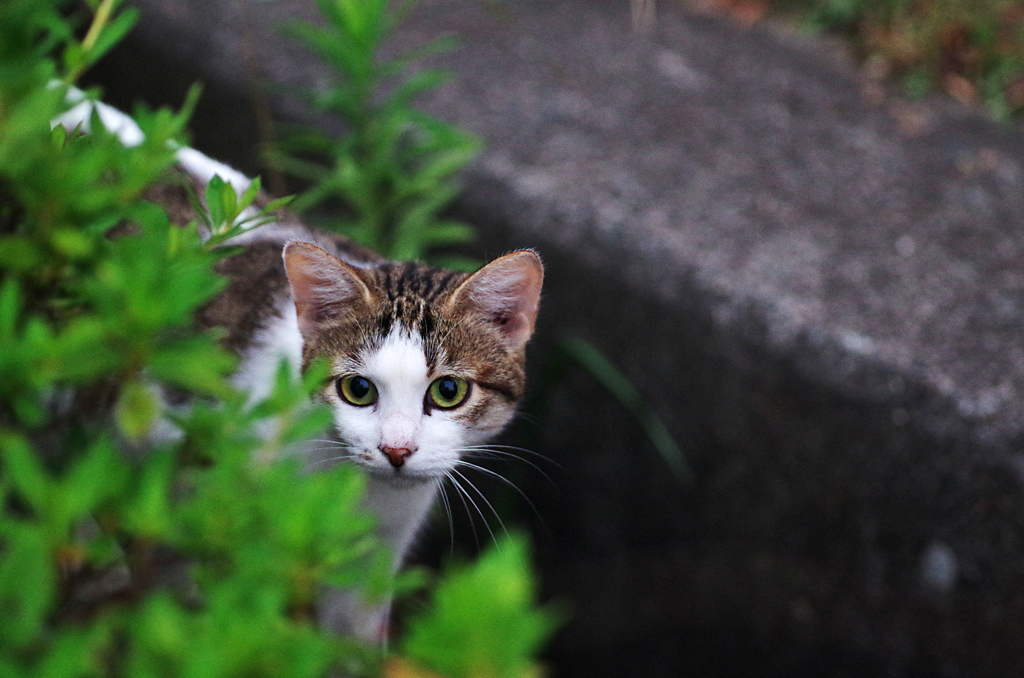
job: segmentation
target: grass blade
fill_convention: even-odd
[[[681,482],[690,485],[693,481],[693,472],[678,444],[663,421],[622,372],[602,353],[591,342],[578,338],[568,338],[559,343],[560,349],[597,381],[636,419],[649,439],[665,462]]]

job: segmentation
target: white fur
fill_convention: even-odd
[[[335,410],[335,422],[340,437],[349,445],[358,463],[369,471],[364,505],[378,520],[378,535],[394,556],[393,569],[398,569],[433,503],[441,481],[458,460],[458,450],[463,444],[464,428],[446,411],[435,409],[424,411],[424,400],[431,381],[438,376],[429,373],[420,338],[400,328],[393,331],[376,350],[355,359],[345,359],[335,366],[338,372],[358,374],[373,381],[378,391],[377,403],[359,408],[344,402],[332,387],[327,393]],[[385,637],[390,602],[367,603],[356,592],[332,591],[327,594],[321,621],[336,630],[373,641]],[[399,469],[394,468],[380,449],[385,446],[413,450],[412,454]]]
[[[90,131],[92,116],[95,111],[103,127],[117,136],[123,145],[130,148],[140,145],[145,137],[140,127],[131,117],[108,105],[87,99],[85,93],[76,88],[69,88],[67,101],[74,106],[51,122],[52,126],[62,125],[69,130],[81,129],[86,132]],[[251,185],[252,180],[225,164],[214,160],[194,149],[173,144],[176,159],[182,167],[205,183],[209,182],[214,176],[219,176],[233,187],[240,196]]]
[[[340,371],[358,374],[372,380],[377,387],[379,396],[376,404],[368,407],[358,407],[347,404],[336,393],[332,394],[335,405],[335,420],[339,431],[359,456],[362,465],[375,475],[398,483],[433,480],[443,477],[458,459],[457,449],[463,446],[463,428],[447,411],[434,409],[424,412],[424,400],[431,381],[440,375],[428,374],[421,339],[402,329],[396,329],[384,341],[379,349],[355,362],[346,362],[336,366]],[[409,448],[413,453],[400,469],[393,468],[380,447]]]
[[[429,374],[420,337],[397,328],[372,352],[334,366],[339,373],[356,373],[373,381],[379,393],[376,404],[364,407],[352,406],[341,399],[333,385],[325,392],[333,408],[337,434],[368,473],[365,507],[378,519],[378,535],[395,557],[394,566],[397,570],[432,504],[444,475],[458,462],[458,450],[467,442],[464,427],[448,412],[437,409],[424,412],[424,400],[431,381],[439,375]],[[302,341],[293,304],[287,299],[279,317],[260,330],[253,345],[246,351],[231,383],[249,396],[250,404],[268,397],[281,361],[286,360],[297,376],[301,365]],[[335,603],[348,611],[333,610],[331,625],[361,635],[363,631],[377,633],[380,627],[375,620],[383,614],[377,606],[361,606],[350,596],[335,596]],[[394,468],[380,448],[384,447],[405,448],[414,452],[398,470]],[[267,436],[274,422],[267,422]]]
[[[247,396],[247,404],[252,406],[267,398],[273,390],[277,373],[283,361],[287,364],[293,379],[299,380],[301,368],[302,339],[298,331],[294,305],[289,298],[282,301],[279,313],[258,332],[252,344],[244,353],[234,374],[228,380],[234,388]],[[182,437],[180,429],[166,417],[160,417],[147,436],[150,445],[180,441]],[[270,419],[257,423],[257,430],[262,440],[275,440],[280,421]],[[159,389],[153,386],[154,397],[164,400]],[[174,409],[164,404],[163,409],[169,410]],[[257,456],[262,455],[262,451],[258,451]]]
[[[263,400],[270,395],[274,385],[276,375],[282,361],[286,361],[296,379],[300,373],[303,342],[299,333],[294,304],[288,299],[283,301],[279,310],[280,315],[273,318],[259,331],[252,344],[243,355],[238,368],[231,378],[232,385],[238,390],[248,395],[248,404],[254,404]]]
[[[236,170],[223,163],[214,160],[202,153],[190,147],[179,147],[175,154],[176,160],[190,173],[197,177],[204,183],[208,183],[214,176],[218,176],[233,187],[238,195],[242,194],[250,187],[252,180]],[[249,216],[246,212],[243,216]]]
[[[68,90],[66,99],[73,107],[51,122],[52,128],[62,124],[69,132],[78,129],[89,132],[93,110],[97,113],[100,121],[107,130],[117,135],[123,145],[130,148],[140,145],[145,138],[141,129],[135,121],[120,111],[108,105],[88,100],[84,92],[73,87]],[[60,86],[59,82],[53,81],[52,86]]]
[[[335,392],[331,392],[337,430],[356,456],[359,464],[370,472],[366,501],[367,507],[378,517],[380,534],[396,557],[396,568],[404,556],[433,501],[440,481],[459,459],[457,451],[462,445],[462,427],[446,412],[439,410],[424,411],[424,400],[433,375],[429,374],[420,338],[397,328],[386,338],[378,349],[354,362],[335,366],[342,372],[353,372],[372,380],[378,390],[378,400],[373,406],[359,407],[345,403]],[[412,454],[399,469],[395,469],[381,450],[382,446],[412,449]]]

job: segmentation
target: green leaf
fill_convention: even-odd
[[[467,224],[460,222],[447,220],[445,221],[435,221],[431,226],[426,236],[427,243],[432,246],[457,244],[461,244],[473,241],[477,235],[475,229]]]
[[[127,465],[109,440],[101,438],[93,443],[76,461],[65,475],[53,485],[49,499],[50,505],[44,517],[49,521],[52,536],[61,540],[66,539],[72,527],[121,490],[128,478]]]
[[[236,217],[243,211],[251,205],[261,190],[261,180],[259,176],[256,176],[245,191],[237,204],[237,211],[234,216]]]
[[[412,70],[416,61],[449,48],[451,41],[440,39],[397,58],[381,59],[377,55],[383,39],[398,25],[384,0],[317,0],[327,24],[319,27],[304,23],[293,25],[290,31],[337,70],[338,77],[325,90],[310,97],[322,109],[340,115],[349,133],[335,140],[306,131],[291,134],[286,146],[303,157],[287,156],[278,163],[285,171],[312,181],[313,185],[293,205],[300,211],[337,200],[345,205],[347,215],[338,221],[337,230],[391,258],[421,258],[429,248],[449,246],[469,239],[468,229],[447,224],[435,229],[440,211],[458,194],[451,177],[476,155],[480,143],[448,124],[410,107],[414,97],[439,86],[447,76],[439,69]],[[329,162],[327,170],[310,156]]]
[[[492,676],[496,678],[521,678],[531,670],[535,655],[557,624],[553,612],[535,607],[535,586],[529,569],[526,542],[521,537],[506,537],[482,555],[477,563],[448,574],[435,591],[430,609],[412,619],[406,637],[400,642],[400,654],[420,665],[439,672],[450,678],[474,678],[478,676]]]
[[[223,381],[235,364],[235,358],[214,343],[206,335],[181,340],[162,346],[152,357],[150,364],[151,373],[158,380],[193,392],[222,396],[226,395],[228,388]]]
[[[79,42],[75,41],[71,41],[66,45],[63,55],[63,62],[64,70],[72,75],[72,80],[86,67],[87,52]]]
[[[85,259],[94,252],[94,240],[80,230],[68,229],[55,230],[51,236],[51,241],[55,250],[71,260]]]
[[[55,601],[56,587],[56,573],[44,533],[33,524],[4,521],[0,526],[0,609],[4,610],[4,621],[0,626],[0,647],[14,648],[27,646],[43,634],[43,627]]]
[[[132,380],[123,386],[115,411],[115,417],[120,431],[128,440],[134,443],[143,442],[155,424],[160,412],[160,406],[151,386],[145,384],[138,380]]]
[[[218,175],[214,175],[206,186],[205,197],[206,207],[209,214],[210,224],[213,228],[224,223],[227,214],[233,206],[233,201],[236,196],[233,189]],[[230,196],[225,196],[226,190],[230,191]],[[231,205],[225,210],[226,203]]]
[[[85,628],[65,628],[52,636],[52,644],[39,662],[36,675],[47,678],[82,678],[86,676],[94,676],[98,678],[109,674],[108,662],[112,648],[111,628],[104,620],[96,622]]]
[[[429,69],[414,75],[400,85],[392,95],[388,105],[404,108],[410,105],[413,100],[420,95],[436,88],[451,78],[451,72],[441,69]]]
[[[3,462],[3,477],[9,485],[15,489],[28,505],[38,512],[45,510],[52,483],[50,478],[36,457],[35,453],[28,441],[22,436],[11,432],[0,430],[0,458]]]
[[[265,212],[270,213],[275,212],[286,207],[294,201],[295,195],[287,196],[276,199],[269,201],[264,209]]]
[[[117,346],[112,344],[108,328],[102,321],[94,316],[82,316],[71,321],[63,331],[54,339],[53,378],[75,383],[81,383],[114,371],[123,364],[126,356],[117,350]]]
[[[7,279],[0,286],[0,342],[13,339],[15,335],[17,325],[22,307],[20,286],[15,279]]]
[[[123,39],[134,26],[140,14],[138,8],[128,8],[122,12],[108,23],[104,30],[100,33],[88,56],[89,64],[94,64],[106,54],[109,50]]]
[[[133,484],[134,492],[126,502],[124,513],[125,527],[141,537],[152,539],[170,536],[175,525],[171,497],[175,470],[175,454],[164,451],[149,454]]]
[[[447,254],[428,256],[428,260],[432,265],[462,272],[473,272],[480,268],[484,263],[483,261],[475,258],[458,255]]]
[[[17,272],[27,272],[37,268],[45,262],[45,252],[31,237],[16,235],[0,236],[0,268],[11,270]]]

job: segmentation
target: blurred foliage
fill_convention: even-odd
[[[173,148],[181,143],[193,97],[180,113],[140,111],[135,115],[146,139],[129,149],[94,118],[87,134],[50,124],[68,109],[68,86],[128,29],[133,17],[113,0],[89,2],[91,20],[80,42],[65,16],[73,16],[60,0],[6,0],[0,4],[0,616],[0,676],[78,677],[85,676],[294,676],[359,675],[379,671],[379,651],[334,637],[314,624],[317,591],[326,584],[358,585],[390,577],[385,560],[378,557],[370,518],[358,512],[363,478],[349,466],[305,474],[292,452],[296,443],[330,426],[330,414],[309,399],[326,374],[316,367],[298,382],[282,367],[268,400],[252,405],[225,381],[236,361],[218,345],[218,334],[194,329],[193,314],[223,286],[211,267],[230,250],[213,245],[269,217],[248,211],[259,185],[240,196],[224,181],[210,182],[200,223],[173,227],[162,207],[144,200],[145,189],[155,182],[172,181]],[[521,615],[521,638],[510,641],[518,656],[501,665],[527,666],[537,646],[539,615],[521,595],[512,614],[504,603],[492,607],[497,620]],[[465,597],[453,608],[440,597],[436,636],[458,630],[451,617],[477,620],[491,616],[491,602]],[[502,573],[486,558],[478,575],[498,583],[529,581],[525,559],[504,560]],[[504,675],[501,668],[473,664],[476,675]],[[452,636],[449,648],[454,656],[473,644]],[[515,623],[494,626],[494,633],[510,634]],[[432,634],[427,620],[417,633]]]
[[[1024,4],[1019,0],[709,0],[711,5],[747,20],[755,20],[771,10],[795,15],[814,28],[837,32],[849,38],[862,57],[868,60],[874,75],[903,82],[910,94],[921,95],[938,89],[967,104],[984,104],[999,118],[1024,113]]]
[[[313,184],[293,205],[301,212],[326,203],[339,204],[345,216],[338,222],[324,223],[387,257],[398,260],[423,259],[433,250],[470,241],[475,234],[469,225],[444,218],[440,215],[460,191],[455,176],[478,153],[479,141],[455,127],[412,107],[416,97],[440,85],[447,76],[442,70],[417,68],[420,58],[448,49],[452,41],[440,39],[389,60],[381,58],[381,47],[397,26],[399,14],[389,11],[389,0],[316,0],[324,19],[322,23],[295,22],[289,30],[332,69],[324,89],[303,94],[315,109],[341,121],[347,133],[333,136],[307,127],[293,129],[282,146],[289,152],[277,155],[276,162],[287,172]],[[473,268],[478,264],[448,256],[433,262],[455,268]]]
[[[436,589],[431,607],[412,619],[407,634],[401,639],[399,658],[389,663],[388,677],[442,675],[452,678],[525,678],[541,674],[532,659],[555,626],[554,614],[534,607],[534,583],[529,574],[529,561],[524,538],[512,536],[482,555],[474,566],[452,572]],[[467,615],[465,610],[487,609],[488,614],[477,617]],[[453,643],[458,643],[459,652],[452,652]]]

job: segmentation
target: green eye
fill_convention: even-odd
[[[469,383],[464,379],[449,376],[439,378],[432,383],[428,390],[428,396],[431,403],[435,406],[444,409],[450,409],[456,407],[464,402],[469,392]]]
[[[356,375],[342,377],[337,380],[337,391],[339,395],[343,400],[352,405],[361,407],[370,405],[376,402],[378,394],[377,389],[373,383],[368,379],[364,377]]]

